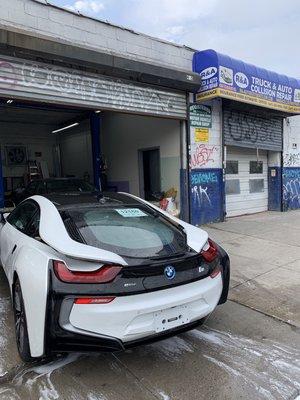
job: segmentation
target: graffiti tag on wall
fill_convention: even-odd
[[[36,62],[32,62],[8,57],[3,57],[0,61],[0,89],[9,87],[24,91],[36,96],[55,95],[60,98],[71,100],[75,99],[91,103],[92,102],[104,107],[108,105],[120,110],[127,110],[148,112],[160,114],[161,113],[186,117],[186,100],[185,95],[165,91],[131,83],[120,79],[116,80],[103,76],[86,72],[81,72],[67,68],[54,66]]]
[[[17,79],[14,67],[12,64],[6,61],[1,61],[0,59],[0,87],[11,88],[9,87],[14,87],[17,83]]]
[[[285,209],[295,209],[300,208],[300,168],[288,168],[283,170],[283,200]]]
[[[196,173],[191,175],[191,183],[192,201],[199,207],[206,203],[211,207],[212,205],[209,192],[209,184],[216,183],[218,182],[218,175],[214,172],[202,172]]]
[[[300,167],[300,152],[298,153],[285,153],[283,156],[283,165],[287,167]]]
[[[203,170],[192,170],[190,178],[190,188],[192,208],[192,222],[200,225],[209,221],[216,221],[221,219],[221,209],[220,192],[221,194],[220,186],[222,182],[221,175],[223,170],[205,169]]]
[[[207,144],[191,144],[190,169],[195,169],[203,167],[207,168],[211,168],[218,167],[220,163],[220,146],[211,145]]]
[[[225,139],[227,144],[242,143],[253,145],[267,145],[273,148],[280,150],[282,145],[281,134],[282,136],[282,123],[280,117],[269,117],[261,115],[250,114],[242,111],[230,110],[224,110],[224,127]]]

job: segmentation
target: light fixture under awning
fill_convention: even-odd
[[[77,122],[66,126],[52,131],[52,133],[56,133],[72,128],[79,125],[79,122]]]

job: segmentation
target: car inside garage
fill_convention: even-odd
[[[150,201],[157,201],[161,194],[174,187],[176,193],[176,207],[180,208],[180,177],[182,145],[182,134],[184,134],[184,123],[180,120],[107,111],[73,108],[42,103],[22,102],[14,99],[2,98],[0,104],[0,121],[1,161],[6,206],[13,206],[13,193],[37,180],[62,177],[67,178],[79,178],[97,187],[99,178],[102,191],[122,191],[129,192]],[[98,164],[95,163],[95,145],[99,154],[100,159]],[[33,184],[32,195],[36,192]],[[94,175],[98,165],[100,170]]]
[[[76,120],[78,124],[77,125],[82,136],[85,130],[85,122],[89,114],[86,110],[73,109],[42,104],[21,102],[11,99],[2,99],[0,103],[0,130],[1,152],[3,183],[6,202],[9,203],[12,192],[20,188],[28,185],[31,181],[53,177],[70,177],[75,175],[71,165],[61,164],[60,140],[62,131],[56,133],[54,132],[68,126]],[[90,148],[90,141],[87,139],[81,155],[86,173],[92,177],[92,162],[88,159],[90,152],[86,151]],[[83,178],[84,173],[77,176]]]

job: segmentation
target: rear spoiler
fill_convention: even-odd
[[[72,258],[105,263],[122,265],[126,266],[127,264],[125,260],[115,253],[77,242],[70,237],[66,229],[59,213],[56,207],[51,201],[44,197],[36,195],[31,197],[31,199],[36,201],[40,206],[41,210],[40,227],[40,236],[43,241],[58,252]]]

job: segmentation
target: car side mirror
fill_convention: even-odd
[[[6,220],[9,214],[10,213],[1,212],[0,217],[0,222],[4,224],[6,223]]]

